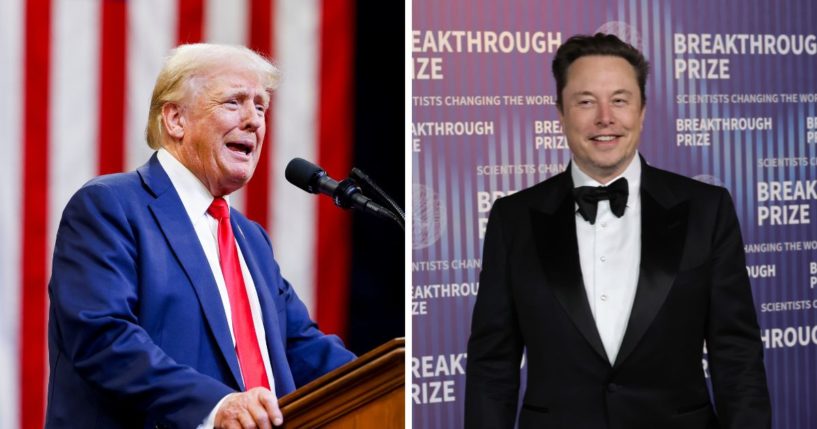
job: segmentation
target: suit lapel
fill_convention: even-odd
[[[249,241],[241,225],[237,219],[237,212],[231,209],[231,220],[233,228],[236,233],[236,239],[253,280],[260,303],[265,332],[265,337],[276,391],[279,396],[294,390],[294,382],[291,378],[291,372],[285,359],[279,358],[287,355],[282,338],[286,333],[280,331],[281,327],[278,318],[277,307],[272,293],[277,293],[277,288],[267,283],[267,279],[263,276],[254,252],[250,249]]]
[[[604,360],[608,362],[587,298],[581,272],[575,222],[575,206],[569,191],[573,186],[569,173],[563,175],[555,185],[558,190],[544,197],[551,197],[543,210],[531,209],[531,224],[538,255],[549,286],[574,324],[591,346]]]
[[[149,206],[156,219],[158,225],[195,290],[206,320],[218,345],[220,351],[228,365],[237,386],[244,389],[238,363],[224,309],[216,283],[199,240],[179,197],[155,155],[139,171],[144,183],[157,197]]]
[[[614,366],[618,367],[635,348],[661,308],[670,290],[678,271],[685,243],[688,217],[688,205],[684,202],[679,202],[652,168],[643,163],[641,194],[641,216],[642,220],[641,243],[641,258],[636,293],[629,321]]]

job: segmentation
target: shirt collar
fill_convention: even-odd
[[[214,198],[209,191],[199,179],[186,167],[168,151],[163,148],[160,148],[157,155],[158,161],[167,174],[178,194],[189,217],[194,224],[200,218],[205,215]],[[230,204],[229,196],[224,196],[225,200]]]

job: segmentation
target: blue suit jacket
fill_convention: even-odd
[[[94,178],[74,195],[66,207],[58,230],[50,285],[49,352],[50,369],[46,427],[118,428],[123,427],[196,428],[225,394],[244,389],[222,302],[203,250],[179,196],[154,154],[147,164],[132,172]],[[337,337],[324,335],[310,319],[306,309],[288,282],[282,278],[268,237],[262,228],[233,209],[231,215],[233,229],[254,281],[261,305],[276,393],[279,397],[354,358]]]

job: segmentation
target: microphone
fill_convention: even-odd
[[[344,209],[355,208],[373,214],[396,220],[393,213],[365,196],[355,182],[348,178],[339,182],[333,179],[320,167],[302,158],[294,158],[288,164],[285,170],[285,178],[292,184],[309,193],[327,195],[333,198],[335,205]]]

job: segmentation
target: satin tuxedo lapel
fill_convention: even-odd
[[[685,244],[689,208],[686,202],[679,201],[661,179],[654,174],[654,170],[642,161],[641,208],[642,227],[641,236],[641,257],[638,284],[630,317],[614,367],[618,367],[635,348],[661,308],[670,290],[678,272]]]
[[[587,299],[580,266],[575,220],[575,204],[570,193],[573,183],[569,173],[563,173],[555,187],[557,191],[545,196],[546,200],[544,207],[531,209],[531,222],[534,242],[547,283],[577,328],[595,351],[606,361],[607,357],[591,311]]]
[[[265,329],[265,336],[273,374],[275,374],[274,381],[276,392],[288,392],[296,389],[287,360],[274,359],[275,356],[287,356],[284,348],[286,333],[281,330],[282,326],[278,318],[278,302],[272,294],[279,290],[273,285],[269,285],[250,247],[248,239],[241,224],[237,220],[236,211],[231,208],[231,219],[233,230],[237,232],[236,239],[254,282],[262,311],[262,316]],[[277,311],[267,311],[273,308]],[[247,228],[253,227],[247,224]]]
[[[229,367],[236,386],[244,391],[244,387],[224,310],[216,282],[210,270],[201,268],[210,266],[184,207],[169,178],[161,167],[155,153],[147,164],[138,169],[143,182],[155,197],[155,201],[148,205],[167,241],[194,288],[206,320],[222,355]]]

